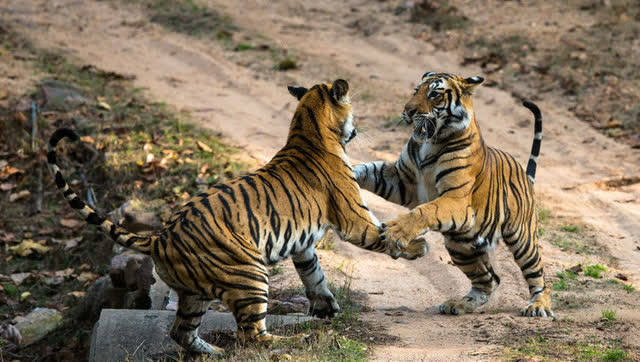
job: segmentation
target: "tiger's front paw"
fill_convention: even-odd
[[[546,289],[545,291],[534,300],[530,301],[530,303],[526,307],[521,310],[521,315],[531,317],[550,317],[555,319],[555,316],[551,308],[551,298]]]
[[[403,216],[382,225],[380,239],[387,244],[390,255],[394,257],[405,257],[408,259],[414,259],[418,257],[423,256],[427,253],[428,249],[425,239],[417,239],[417,237],[427,231],[418,229],[415,222],[413,222],[410,214]]]
[[[309,314],[316,317],[321,318],[331,318],[335,316],[340,310],[339,304],[338,304],[333,295],[307,295],[310,303]]]
[[[410,260],[414,260],[427,254],[429,250],[428,244],[424,238],[418,238],[411,241],[408,246],[402,249],[398,248],[395,246],[389,246],[388,254],[394,259],[402,258]]]

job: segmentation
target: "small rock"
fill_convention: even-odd
[[[62,325],[62,314],[58,311],[54,309],[44,308],[37,308],[23,317],[15,317],[16,322],[15,326],[23,337],[23,346],[28,346],[38,341]]]
[[[47,111],[70,111],[86,104],[91,104],[92,102],[81,90],[68,84],[53,80],[46,80],[42,82],[41,90],[45,100],[44,102],[43,109]]]

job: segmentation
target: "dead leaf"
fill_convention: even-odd
[[[67,277],[71,275],[73,273],[74,269],[72,268],[67,268],[67,269],[55,271],[54,274],[54,276],[58,276]]]
[[[83,298],[86,294],[85,292],[81,291],[71,291],[73,292],[68,292],[67,295],[77,298]]]
[[[0,184],[0,190],[3,191],[9,191],[16,187],[16,184],[10,183],[4,183]]]
[[[568,269],[567,270],[577,274],[583,271],[581,264],[578,264]]]
[[[22,302],[24,301],[31,296],[31,293],[27,291],[26,291],[22,293],[21,293],[20,297],[20,301]]]
[[[103,110],[111,111],[111,108],[109,104],[103,101],[101,101],[97,103],[98,108],[105,109]]]
[[[83,239],[83,237],[81,236],[79,237],[73,238],[65,241],[64,251],[68,251],[76,247]]]
[[[621,273],[617,273],[615,276],[615,278],[625,281],[628,281],[628,277],[625,275]]]
[[[6,179],[15,174],[20,173],[24,173],[24,171],[16,168],[9,165],[5,165],[5,166],[0,168],[0,180],[2,180]]]
[[[82,283],[84,283],[92,281],[98,278],[99,276],[100,275],[89,272],[82,272],[77,278],[78,281]]]
[[[22,273],[15,273],[10,275],[11,281],[17,286],[21,285],[21,284],[26,280],[33,275],[29,272],[26,272]]]
[[[64,281],[64,277],[60,276],[52,276],[54,277],[50,277],[43,280],[46,285],[53,286],[62,284]]]
[[[30,239],[28,239],[15,246],[9,248],[9,251],[13,253],[23,257],[28,256],[34,253],[34,252],[42,255],[48,253],[51,248],[47,246],[37,243]]]
[[[213,151],[209,146],[204,143],[200,141],[197,141],[196,143],[198,147],[199,148],[203,151],[206,152],[213,153]]]
[[[10,202],[14,202],[18,200],[22,199],[31,195],[30,191],[26,190],[22,190],[21,192],[15,193],[10,194],[9,199]]]
[[[614,128],[618,128],[622,126],[622,124],[620,121],[616,120],[610,120],[612,121],[608,121],[603,127],[603,128],[608,129]]]
[[[75,219],[61,219],[60,222],[61,225],[68,228],[73,229],[75,229],[83,225],[84,224],[83,221],[82,221]]]
[[[6,232],[2,232],[0,235],[0,242],[6,243],[15,242],[16,240],[15,235],[14,233]]]
[[[89,136],[82,136],[80,139],[81,141],[85,143],[94,144],[94,142],[95,142],[93,138]]]

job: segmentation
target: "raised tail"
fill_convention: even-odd
[[[69,186],[62,175],[56,159],[56,146],[60,140],[66,137],[74,141],[78,140],[79,136],[72,130],[68,128],[60,128],[55,131],[49,140],[47,157],[48,161],[48,167],[52,175],[55,179],[55,183],[69,203],[72,208],[77,212],[90,224],[96,225],[105,233],[111,237],[114,241],[123,246],[145,254],[150,254],[150,250],[158,236],[150,236],[146,237],[132,233],[121,227],[117,226],[99,214],[92,208],[83,202],[80,198]]]
[[[536,182],[535,181],[535,176],[537,165],[538,157],[540,153],[540,149],[542,138],[542,118],[541,113],[537,105],[533,103],[528,101],[524,101],[523,105],[530,110],[533,114],[535,119],[534,122],[534,137],[529,161],[528,162],[526,170],[526,174],[532,183]]]

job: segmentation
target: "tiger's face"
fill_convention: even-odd
[[[402,116],[404,121],[410,124],[415,123],[415,128],[412,137],[414,141],[436,143],[466,129],[469,125],[473,116],[472,96],[474,89],[485,80],[481,77],[463,78],[453,74],[429,72],[424,74],[417,86],[413,96],[405,106]]]
[[[324,108],[323,110],[332,116],[312,120],[312,122],[316,122],[318,126],[331,130],[338,135],[341,144],[344,146],[356,137],[357,133],[354,123],[353,114],[349,94],[349,85],[344,79],[339,79],[330,84],[329,83],[316,85],[309,89],[297,86],[288,86],[289,92],[299,100],[301,104],[308,106]]]

